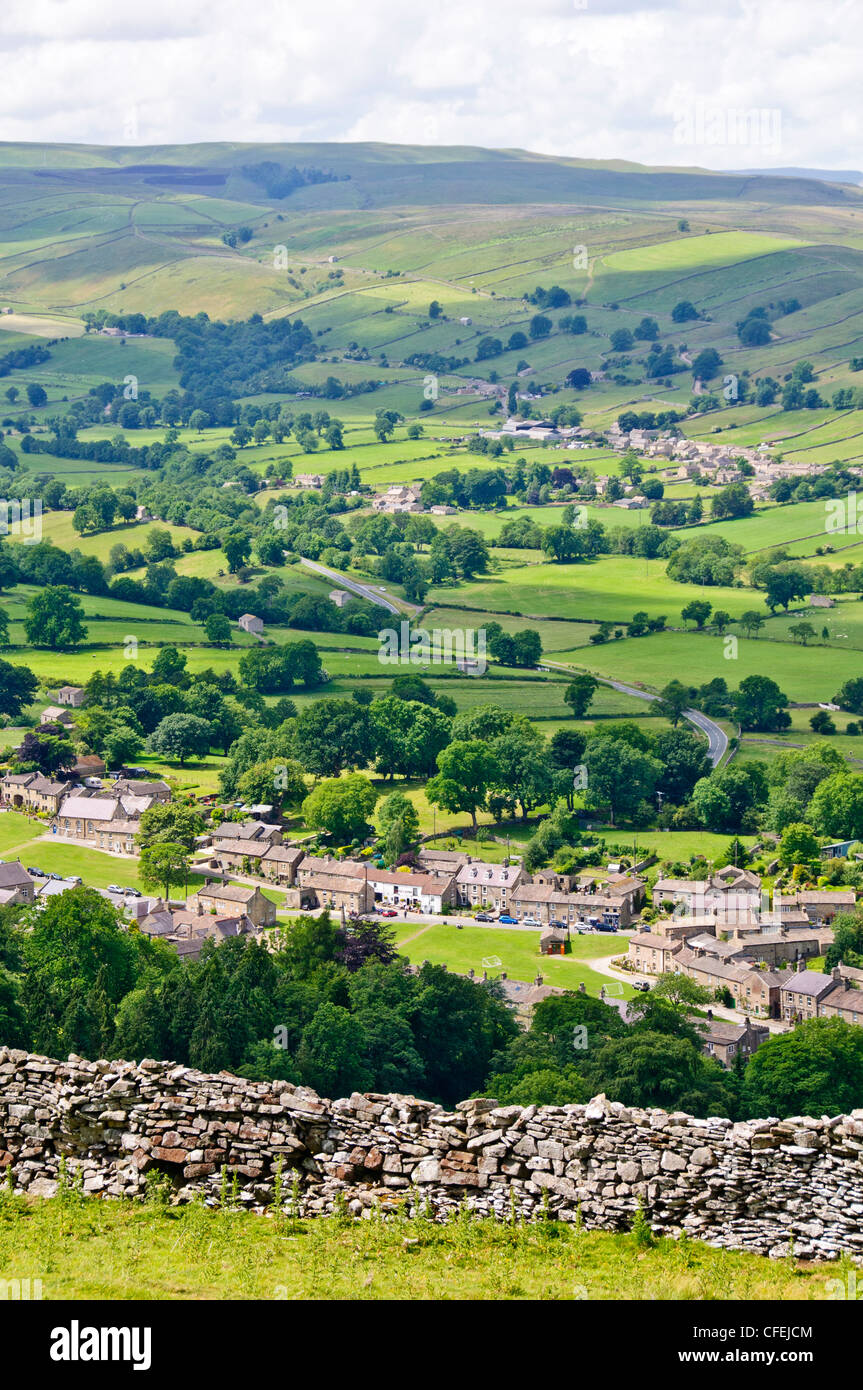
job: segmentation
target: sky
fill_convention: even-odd
[[[2,0],[0,12],[3,76],[0,86],[0,141],[143,145],[217,141],[369,141],[518,148],[556,155],[721,169],[788,167],[862,169],[858,88],[863,56],[862,0],[544,0],[258,0],[244,4],[224,0]]]

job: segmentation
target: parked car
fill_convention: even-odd
[[[398,916],[397,910],[390,908],[381,910],[381,916],[388,918],[393,918]]]
[[[59,873],[53,872],[47,875],[50,879],[58,881],[63,881],[63,875]]]
[[[81,885],[83,881],[81,877],[76,875],[68,875],[68,881],[72,883],[77,885]]]
[[[648,981],[639,979],[632,982],[632,986],[635,990],[643,992],[649,991],[651,987]]]
[[[518,919],[508,914],[501,914],[498,921],[503,924],[518,924]]]
[[[124,891],[123,888],[116,884],[109,884],[107,887],[107,891],[113,893],[120,894],[122,895]]]
[[[141,897],[141,892],[136,888],[131,887],[127,887],[123,890],[126,895],[136,897],[136,898]]]
[[[27,872],[31,875],[38,878],[47,878],[48,876],[46,872],[36,867],[29,867],[28,865]]]
[[[606,923],[601,923],[596,926],[597,931],[609,933],[616,933],[617,928],[614,924]]]
[[[102,789],[102,781],[99,777],[93,776],[88,776],[84,779],[84,783],[87,788],[94,789]]]
[[[522,918],[522,925],[538,927],[542,925],[540,920],[531,916]]]
[[[549,923],[550,927],[560,929],[567,929],[568,923],[558,919],[552,919]]]
[[[490,922],[495,920],[493,914],[485,912],[476,913],[474,920],[478,922]]]

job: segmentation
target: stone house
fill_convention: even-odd
[[[703,1036],[702,1046],[705,1053],[716,1058],[726,1068],[733,1066],[737,1054],[741,1054],[745,1062],[759,1046],[769,1038],[770,1034],[767,1027],[752,1022],[748,1017],[742,1023],[713,1017],[712,1010],[707,1010],[706,1020],[696,1016],[691,1019]]]
[[[793,908],[803,909],[813,926],[823,926],[830,925],[839,913],[853,913],[856,905],[856,896],[854,890],[834,890],[823,889],[801,891],[794,895]],[[784,914],[785,907],[792,901],[783,897],[780,911]]]
[[[268,845],[261,858],[259,867],[261,873],[282,884],[293,886],[296,880],[297,869],[304,856],[304,849],[297,847],[278,843]]]
[[[681,950],[682,943],[650,931],[634,934],[630,937],[627,956],[636,971],[656,975],[667,973],[673,968],[672,964],[675,954]]]
[[[439,914],[456,901],[455,878],[429,874],[392,872],[368,867],[368,881],[374,893],[374,901],[388,906],[407,908],[429,914]]]
[[[295,878],[298,887],[313,889],[319,875],[366,878],[367,865],[363,862],[348,859],[340,860],[305,854],[297,866]]]
[[[341,589],[334,589],[329,592],[328,596],[331,602],[338,608],[343,608],[350,600],[351,594],[345,590]]]
[[[240,616],[237,626],[248,633],[256,635],[263,631],[264,625],[263,620],[253,614],[247,613]]]
[[[268,846],[264,843],[253,840],[224,839],[213,842],[211,853],[212,858],[223,872],[238,870],[250,873],[258,872],[261,859]]]
[[[780,991],[781,1018],[790,1023],[795,1023],[819,1016],[821,1012],[820,1006],[825,997],[835,991],[839,982],[838,971],[831,974],[806,969],[804,964],[801,960],[801,967],[788,977]],[[859,1002],[863,1003],[863,994]]]
[[[474,908],[492,908],[503,911],[507,910],[508,900],[514,890],[528,878],[522,866],[506,866],[475,860],[460,867],[455,878],[456,897],[459,905]]]
[[[40,727],[49,724],[59,724],[68,730],[74,727],[74,718],[68,710],[58,705],[49,705],[40,713]]]
[[[361,914],[372,911],[374,906],[374,891],[365,878],[352,874],[331,873],[322,868],[315,876],[314,882],[296,890],[302,899],[309,901],[310,905],[351,914]]]
[[[826,1017],[839,1017],[849,1024],[859,1025],[863,1024],[863,990],[856,987],[849,981],[839,983],[834,981],[834,987],[819,1003],[819,1015]]]
[[[276,908],[274,903],[263,894],[259,888],[233,884],[222,884],[212,883],[198,890],[194,898],[190,899],[190,904],[200,903],[203,910],[219,916],[229,917],[245,914],[256,927],[271,926],[276,922]]]
[[[31,904],[36,896],[33,881],[19,861],[15,860],[7,863],[0,863],[0,899],[4,904],[13,903]]]
[[[449,875],[457,874],[464,865],[472,862],[471,856],[462,851],[445,851],[430,846],[420,849],[416,857],[422,872]]]
[[[736,962],[726,962],[684,946],[675,956],[673,969],[685,974],[713,993],[726,988],[734,999],[735,1005],[749,1014],[759,1017],[780,1017],[780,989],[787,976],[787,972],[780,974],[771,971],[755,969]]]
[[[239,823],[227,821],[222,823],[221,832],[223,837],[240,840],[253,840],[260,843],[271,845],[280,843],[282,839],[282,829],[280,825],[256,819]]]
[[[119,778],[112,781],[109,791],[112,796],[150,797],[153,803],[166,803],[171,801],[172,797],[171,789],[167,783],[161,780],[150,781]]]
[[[75,708],[79,708],[84,705],[85,699],[85,693],[84,688],[67,685],[60,688],[57,692],[56,698],[59,705]]]
[[[80,793],[73,793],[63,798],[51,825],[52,833],[119,854],[130,855],[137,853],[135,838],[139,830],[141,816],[154,803],[151,797],[88,795]]]
[[[68,792],[68,783],[50,779],[37,772],[20,774],[7,774],[0,782],[0,794],[3,804],[14,809],[25,809],[56,814],[62,800]]]

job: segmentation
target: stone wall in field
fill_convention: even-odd
[[[863,1257],[863,1110],[834,1118],[730,1121],[624,1107],[599,1097],[588,1104],[562,1107],[498,1107],[494,1100],[465,1101],[452,1112],[408,1096],[358,1095],[332,1102],[284,1082],[252,1083],[225,1073],[208,1075],[166,1062],[56,1061],[0,1046],[0,1182],[10,1167],[14,1186],[36,1196],[54,1195],[61,1179],[100,1197],[140,1197],[155,1173],[169,1175],[176,1200],[230,1201],[260,1211],[277,1199],[309,1216],[339,1208],[358,1214],[399,1209],[444,1215],[463,1203],[483,1214],[529,1219],[545,1213],[592,1228],[627,1231],[640,1204],[656,1232],[686,1233],[717,1245],[775,1255],[793,1252],[804,1258],[835,1258],[842,1250]]]

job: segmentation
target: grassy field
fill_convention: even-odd
[[[464,1218],[442,1224],[395,1215],[384,1221],[274,1219],[195,1205],[166,1209],[116,1201],[58,1198],[32,1202],[6,1197],[0,1200],[0,1278],[41,1280],[45,1300],[345,1300],[648,1300],[819,1300],[828,1297],[827,1282],[837,1268],[717,1250],[695,1242],[664,1239],[645,1251],[632,1236],[586,1232],[556,1221],[514,1225]]]
[[[685,633],[661,633],[643,638],[627,639],[576,652],[558,654],[557,659],[572,662],[599,675],[659,688],[674,677],[693,685],[700,685],[716,677],[723,677],[732,689],[749,675],[769,673],[792,701],[830,701],[840,686],[861,671],[858,653],[831,648],[827,659],[825,648],[739,637],[734,659],[726,658],[725,640],[716,633]]]
[[[408,924],[397,931],[398,950],[416,965],[428,960],[433,964],[443,964],[464,975],[471,969],[481,978],[485,970],[492,979],[504,971],[510,979],[531,982],[540,971],[546,983],[575,990],[583,983],[590,995],[598,996],[602,986],[618,997],[632,998],[635,992],[626,984],[617,985],[592,969],[589,961],[625,953],[627,938],[624,934],[604,933],[572,937],[572,954],[556,958],[541,956],[539,948],[540,930],[508,930],[504,927],[476,925],[461,927],[443,925],[423,926]]]

